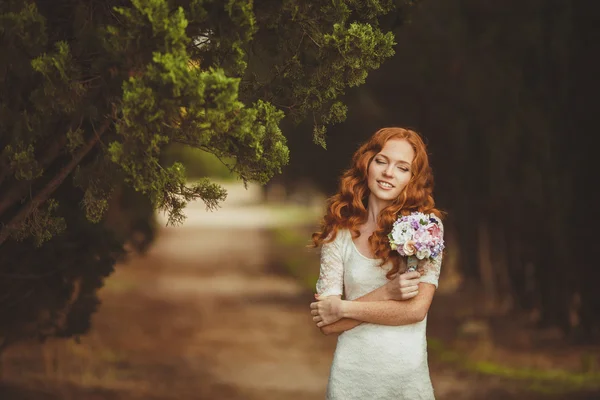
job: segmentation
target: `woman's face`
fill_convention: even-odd
[[[391,203],[397,198],[408,183],[412,175],[412,163],[414,159],[415,153],[411,145],[404,139],[393,138],[387,141],[382,149],[373,159],[368,168],[368,187],[372,195],[378,200]]]

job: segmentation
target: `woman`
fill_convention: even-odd
[[[333,360],[327,391],[327,400],[374,399],[434,399],[427,361],[426,338],[426,317],[436,289],[441,265],[441,254],[432,261],[419,261],[418,271],[406,272],[406,259],[391,249],[387,236],[398,216],[417,211],[431,215],[442,229],[441,212],[435,208],[432,192],[433,180],[425,145],[419,135],[413,131],[401,128],[384,128],[375,133],[353,156],[351,168],[342,175],[339,192],[330,199],[320,232],[313,234],[313,244],[321,247],[321,269],[317,287],[316,302],[311,304],[311,313],[316,324],[324,334],[340,333]]]

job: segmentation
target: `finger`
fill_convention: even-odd
[[[323,321],[320,322],[315,325],[320,328],[321,327],[325,325]]]
[[[401,274],[400,277],[402,277],[405,279],[411,279],[420,275],[421,274],[417,271],[408,271]]]
[[[402,298],[405,299],[411,298],[415,296],[419,293],[418,288],[417,290],[413,290],[409,291],[401,292]]]
[[[311,310],[311,315],[319,315],[318,310]]]
[[[317,315],[318,316],[316,316],[312,318],[314,322],[318,322],[322,321],[322,318],[321,317]]]
[[[406,272],[401,275],[400,274],[401,279],[414,279],[420,276],[420,272],[416,271],[408,271],[410,272]]]
[[[401,281],[399,286],[402,288],[414,286],[418,286],[418,285],[420,282],[420,280],[416,279],[413,279],[409,280]]]
[[[314,302],[310,304],[310,308],[312,309],[316,309],[318,306],[318,302]]]
[[[410,272],[402,275],[400,281],[404,281],[411,280],[419,279],[421,276],[419,272]]]
[[[314,295],[315,299],[319,300],[319,296],[316,292]]]
[[[420,280],[420,275],[415,276],[408,278],[408,277],[402,280],[400,281],[404,283],[406,283],[407,282],[413,284],[418,283]]]
[[[408,291],[408,293],[412,293],[413,292],[417,293],[419,292],[419,288],[418,286],[414,286],[412,291]]]
[[[411,286],[403,287],[400,289],[401,293],[406,294],[416,291],[418,291],[418,286],[416,285]]]

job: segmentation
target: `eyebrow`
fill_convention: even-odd
[[[397,160],[397,162],[401,164],[405,164],[410,166],[411,164],[409,162],[402,160]],[[386,160],[390,161],[390,158],[384,154],[383,153],[379,153],[376,155],[384,157]]]

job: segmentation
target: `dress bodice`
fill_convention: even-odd
[[[321,251],[321,263],[320,274],[317,284],[317,292],[320,296],[335,295],[343,295],[348,300],[353,300],[366,294],[378,288],[387,283],[386,273],[391,269],[391,263],[381,266],[381,260],[369,258],[360,253],[353,241],[350,230],[338,230],[335,240],[323,244]],[[441,253],[437,258],[431,261],[427,260],[418,261],[423,271],[420,281],[438,286],[442,255]]]

